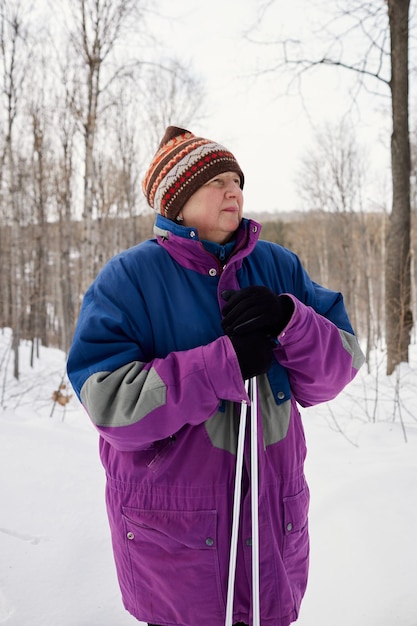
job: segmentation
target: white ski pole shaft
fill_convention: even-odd
[[[233,611],[234,591],[236,567],[238,537],[241,497],[241,488],[243,468],[244,449],[246,425],[247,403],[242,401],[241,405],[236,462],[233,510],[231,544],[230,550],[228,582],[225,626],[233,626]],[[249,390],[249,381],[245,381],[246,394]]]
[[[257,402],[257,392],[256,377],[253,377],[250,382],[251,412],[251,507],[252,529],[252,602],[253,626],[260,626],[260,603],[259,599],[260,595],[259,580],[259,524],[258,509],[259,505],[258,486],[258,435]]]

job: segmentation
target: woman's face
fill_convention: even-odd
[[[240,179],[238,174],[234,172],[224,172],[214,177],[197,190],[186,202],[179,214],[183,219],[183,226],[195,228],[198,232],[199,238],[221,244],[225,244],[238,227],[242,218],[243,202],[243,195],[240,185]]]

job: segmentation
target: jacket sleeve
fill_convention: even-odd
[[[302,302],[293,295],[288,294],[294,300],[295,309],[292,317],[287,326],[278,337],[278,346],[275,352],[277,359],[287,370],[293,394],[298,403],[303,406],[309,406],[333,399],[355,376],[365,359],[350,325],[343,303],[342,295],[313,284],[314,291],[317,297],[311,295],[310,300],[314,300],[314,306]]]
[[[105,268],[87,292],[84,298],[67,363],[68,376],[77,395],[102,437],[119,450],[132,451],[146,448],[151,443],[174,434],[186,424],[199,424],[211,417],[218,409],[221,400],[248,401],[238,362],[230,340],[226,337],[220,337],[207,344],[182,351],[173,351],[162,357],[151,358],[152,325],[146,314],[146,307],[139,290],[129,283],[129,276],[117,260],[116,275],[114,264]]]

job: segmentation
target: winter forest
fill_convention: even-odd
[[[119,250],[133,245],[151,234],[151,219],[146,215],[140,187],[140,172],[144,158],[149,156],[161,129],[180,111],[185,124],[189,122],[201,104],[201,88],[176,59],[162,60],[148,56],[147,49],[157,45],[145,26],[146,3],[127,0],[62,2],[53,19],[44,22],[29,3],[1,1],[1,65],[2,69],[1,146],[0,247],[3,267],[0,327],[12,327],[15,376],[19,376],[18,348],[22,339],[32,340],[34,357],[39,343],[68,349],[83,292],[104,262]]]
[[[147,27],[149,8],[146,3],[127,0],[79,0],[73,3],[62,2],[50,21],[25,2],[1,1],[1,51],[2,85],[0,142],[0,222],[1,288],[0,327],[11,327],[14,376],[20,377],[19,348],[22,339],[32,342],[32,359],[37,357],[39,345],[68,349],[84,291],[105,261],[121,250],[152,236],[153,217],[141,194],[141,175],[165,127],[179,119],[184,126],[204,116],[204,85],[201,77],[189,70],[183,58],[165,58],[157,34]],[[263,236],[292,248],[301,258],[314,280],[333,288],[343,290],[352,320],[368,354],[375,347],[391,346],[388,371],[407,358],[415,299],[416,276],[414,266],[416,238],[412,217],[416,211],[416,158],[411,160],[405,186],[401,161],[407,162],[407,141],[394,166],[401,171],[393,176],[394,202],[392,216],[388,192],[370,206],[366,196],[367,164],[353,128],[342,119],[338,125],[324,126],[317,134],[314,145],[298,165],[298,192],[304,211],[283,214],[265,206]],[[380,4],[369,37],[377,50],[388,39],[389,23],[386,7]],[[411,136],[411,154],[416,153],[417,133],[404,127],[408,87],[395,95],[400,109],[398,137]],[[373,17],[363,7],[359,17],[367,28]],[[382,72],[398,71],[385,62],[379,80],[386,80]],[[306,69],[296,64],[293,73]],[[360,81],[369,69],[364,65]],[[405,81],[400,75],[394,84]]]
[[[0,475],[0,623],[10,626],[127,626],[136,623],[122,608],[116,581],[103,498],[104,479],[97,453],[97,435],[67,382],[65,365],[83,295],[105,262],[120,251],[153,236],[154,216],[141,191],[142,177],[167,125],[174,124],[220,138],[212,115],[216,107],[251,147],[263,113],[271,128],[259,133],[257,153],[245,158],[245,176],[263,160],[270,166],[263,184],[274,188],[259,208],[250,203],[244,214],[262,223],[262,237],[288,247],[298,254],[313,280],[341,292],[367,361],[354,382],[334,401],[306,410],[303,418],[309,450],[307,472],[312,494],[311,515],[312,556],[309,587],[299,621],[300,626],[417,626],[414,580],[416,563],[417,387],[417,270],[417,181],[416,56],[417,6],[413,0],[338,0],[330,10],[328,0],[252,0],[214,0],[210,3],[133,0],[0,0]],[[378,120],[377,136],[387,155],[383,165],[371,156],[359,129],[365,111]],[[284,169],[301,119],[314,129],[291,164],[291,175]],[[308,89],[323,110],[333,84],[341,115],[315,117]],[[285,146],[281,114],[298,107],[298,120],[287,124],[290,138]],[[237,85],[239,108],[221,101],[229,81]],[[298,202],[288,208],[278,191],[293,184]],[[221,42],[233,34],[229,64]],[[208,81],[224,68],[227,78]],[[278,144],[282,152],[280,161],[274,151]],[[252,97],[256,114],[250,117]]]

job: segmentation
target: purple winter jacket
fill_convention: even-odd
[[[258,240],[260,227],[255,221],[242,220],[232,254],[225,262],[220,259],[231,250],[219,248],[217,256],[203,246],[195,231],[158,216],[155,229],[156,237],[118,255],[105,266],[85,296],[68,361],[69,379],[100,434],[100,452],[107,478],[106,501],[118,576],[125,608],[139,620],[169,626],[224,625],[232,517],[237,438],[240,403],[248,400],[233,345],[221,329],[222,291],[263,283],[278,293],[288,293],[296,306],[290,322],[278,337],[270,372],[258,377],[260,600],[262,626],[287,626],[296,619],[307,582],[309,550],[307,513],[310,498],[303,468],[307,448],[298,406],[307,406],[332,399],[349,383],[364,360],[346,314],[341,295],[323,288],[310,279],[296,256],[281,246]],[[249,449],[245,450],[233,620],[251,624],[251,543]]]

